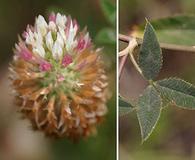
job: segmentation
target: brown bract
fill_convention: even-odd
[[[15,58],[12,63],[10,68],[11,72],[10,77],[15,95],[15,102],[18,107],[20,112],[27,118],[30,120],[34,129],[43,131],[47,136],[54,137],[67,137],[73,140],[77,140],[82,137],[86,137],[96,132],[96,128],[97,124],[101,122],[104,116],[107,112],[106,102],[108,98],[108,88],[107,77],[103,68],[101,59],[99,57],[99,53],[92,51],[86,50],[81,53],[76,55],[75,60],[79,67],[74,70],[80,73],[80,83],[82,84],[79,89],[73,91],[69,94],[65,93],[62,88],[54,92],[56,86],[52,83],[46,86],[41,85],[41,82],[44,81],[44,72],[40,72],[38,68],[39,66],[32,61],[26,61],[20,58]]]

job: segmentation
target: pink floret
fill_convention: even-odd
[[[57,78],[58,82],[61,82],[65,80],[64,76],[62,75],[58,75]]]
[[[73,62],[72,56],[68,54],[66,54],[63,59],[62,62],[62,66],[67,67],[69,64]]]
[[[86,44],[85,39],[79,39],[77,47],[77,50],[83,50],[85,46],[85,42]]]
[[[32,53],[26,46],[22,40],[20,38],[20,40],[19,44],[16,44],[16,48],[15,53],[21,58],[27,61],[31,60],[33,57]]]
[[[90,43],[91,40],[88,35],[83,36],[83,35],[79,38],[78,43],[76,49],[80,52],[84,50],[89,47],[90,47],[91,41]]]
[[[32,53],[26,48],[22,48],[21,51],[20,56],[21,54],[21,58],[23,58],[23,59],[28,61],[32,59]]]
[[[49,62],[45,61],[43,61],[42,63],[41,61],[40,67],[39,65],[40,70],[44,72],[47,71],[51,70],[52,66]]]
[[[49,16],[49,21],[51,21],[56,22],[56,17],[55,13],[51,13]]]

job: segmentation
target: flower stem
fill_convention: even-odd
[[[121,75],[121,74],[124,67],[124,65],[128,56],[128,54],[127,54],[125,55],[121,58],[121,60],[119,66],[119,80]]]
[[[130,59],[132,62],[137,71],[142,75],[142,71],[139,67],[133,55],[133,52],[136,46],[138,46],[138,44],[135,38],[131,38],[133,39],[129,40],[129,44],[125,49],[120,52],[119,51],[119,56],[123,56],[119,66],[119,79],[123,68],[128,55],[129,53]]]
[[[134,57],[133,53],[129,53],[130,57],[131,60],[134,66],[138,72],[142,75],[143,75],[142,72],[142,71],[138,65]]]

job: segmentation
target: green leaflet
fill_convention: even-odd
[[[164,97],[160,97],[162,98],[162,107],[165,108],[169,106],[171,102],[170,100]]]
[[[168,78],[170,79],[166,79],[158,81],[157,80],[156,86],[158,90],[161,94],[162,96],[167,98],[168,100],[172,102],[178,106],[183,108],[186,109],[195,109],[195,87],[191,84],[181,79],[175,78]]]
[[[134,109],[133,105],[126,101],[125,99],[120,96],[119,97],[119,115],[122,116],[128,114],[128,113],[133,111]]]
[[[111,3],[113,2],[109,0],[101,0],[100,3],[101,1],[101,6],[104,13],[109,22],[114,26],[115,26],[115,21],[116,17],[115,19],[116,13],[116,8],[114,4],[115,3]]]
[[[195,32],[195,16],[193,15],[178,15],[176,16],[163,18],[161,19],[153,20],[150,22],[155,29],[157,36],[160,42],[174,44],[181,45],[194,46]],[[141,38],[143,34],[144,26],[145,25],[140,25],[137,31],[136,31],[139,37]]]
[[[155,90],[153,86],[148,86],[145,90],[142,96],[139,97],[138,102],[138,106],[137,115],[139,122],[141,131],[142,141],[143,143],[149,137],[153,130],[160,116],[162,102],[158,92]]]
[[[139,55],[138,59],[139,65],[145,78],[149,80],[152,80],[157,77],[158,74],[162,66],[162,52],[154,30],[152,26],[148,21],[145,28],[145,30],[143,40],[143,42],[141,46]]]
[[[111,28],[103,28],[103,29],[99,31],[97,35],[95,40],[97,40],[95,41],[102,44],[106,44],[115,45],[116,39],[115,30]]]

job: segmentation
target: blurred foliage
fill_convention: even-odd
[[[101,0],[101,4],[102,10],[103,11],[105,16],[106,16],[107,21],[110,23],[110,27],[106,27],[100,30],[96,37],[96,42],[102,44],[111,45],[115,45],[116,41],[116,34],[115,30],[116,26],[115,27],[116,23],[116,8],[114,3],[109,0]]]
[[[119,3],[119,26],[120,32],[124,33],[129,32],[130,29],[135,26],[141,24],[145,21],[145,17],[147,17],[150,21],[156,19],[167,17],[180,14],[194,14],[195,10],[193,6],[195,5],[195,1],[191,0],[149,0],[145,1],[141,0],[130,0],[132,1],[126,0],[120,0]]]
[[[100,30],[97,36],[96,37],[96,41],[100,43],[107,44],[111,44],[111,45],[115,44],[116,40],[115,39],[116,35],[115,37],[115,30],[111,28],[105,28],[101,30]]]
[[[155,31],[160,42],[175,44],[182,45],[186,45],[190,46],[194,45],[195,33],[195,16],[193,15],[177,15],[179,16],[168,17],[151,21],[151,23],[155,29]],[[144,25],[140,25],[136,30],[135,33],[138,37],[142,38],[144,29]]]
[[[106,17],[110,23],[114,26],[115,26],[116,22],[116,7],[114,3],[108,0],[101,0],[101,3],[100,3],[105,16],[106,16]]]

